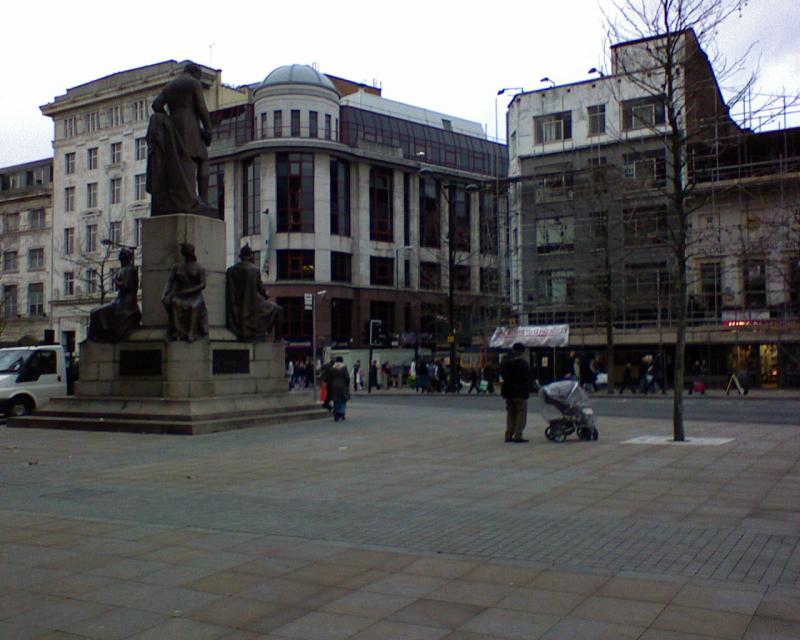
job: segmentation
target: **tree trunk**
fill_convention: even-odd
[[[679,260],[676,270],[677,276],[677,290],[678,300],[677,307],[675,357],[673,399],[673,435],[675,441],[685,441],[683,416],[684,412],[683,398],[685,371],[685,355],[687,312],[687,285],[686,262]]]

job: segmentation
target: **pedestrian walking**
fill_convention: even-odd
[[[345,420],[346,408],[347,400],[349,399],[350,377],[346,365],[344,364],[342,356],[336,356],[334,363],[323,371],[323,378],[326,383],[328,391],[328,399],[332,404],[334,421]]]
[[[370,366],[368,378],[368,392],[373,388],[379,389],[378,376],[378,370],[377,361],[373,360]]]
[[[520,343],[515,343],[512,348],[512,353],[505,357],[500,365],[500,373],[502,380],[501,394],[506,402],[506,419],[505,442],[525,443],[529,441],[523,437],[527,416],[527,406],[531,385],[531,374],[530,367],[525,357],[525,346]]]
[[[468,396],[474,390],[478,393],[480,393],[479,381],[479,377],[477,368],[472,368],[469,375],[470,377],[470,385],[468,391]]]
[[[353,366],[353,389],[356,393],[358,391],[360,372],[361,367],[360,360],[357,360]]]
[[[624,389],[629,388],[634,395],[636,392],[636,387],[634,378],[632,365],[628,362],[626,362],[623,373],[622,383],[619,390],[619,394],[622,395]]]

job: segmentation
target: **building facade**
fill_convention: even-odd
[[[800,130],[761,132],[735,123],[723,101],[711,65],[690,30],[677,35],[674,90],[685,143],[679,163],[673,161],[667,141],[670,130],[663,92],[664,71],[646,63],[649,55],[665,45],[659,37],[613,45],[611,74],[514,96],[508,111],[511,303],[520,324],[570,323],[572,344],[588,352],[604,353],[612,330],[619,368],[629,361],[635,366],[643,355],[663,351],[669,364],[674,354],[676,310],[674,232],[678,225],[674,205],[674,172],[680,172],[682,184],[691,186],[688,210],[689,327],[687,337],[687,367],[703,362],[710,375],[721,379],[734,371],[747,371],[755,384],[800,385],[798,282],[800,184],[798,170]],[[566,361],[557,368],[542,368],[542,379],[562,374]]]
[[[52,159],[37,161],[0,169],[0,304],[0,344],[14,344],[21,340],[42,340],[44,330],[50,328],[51,322],[48,304],[54,284],[52,277],[53,246],[52,241],[53,210],[52,205]]]

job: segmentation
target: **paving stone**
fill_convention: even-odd
[[[630,625],[646,628],[651,624],[664,608],[664,604],[641,601],[600,596],[590,596],[578,605],[569,615],[575,618]]]
[[[710,636],[724,640],[741,638],[750,622],[751,616],[735,613],[675,605],[668,605],[651,625],[656,628]]]
[[[284,636],[301,640],[342,640],[350,637],[374,623],[374,619],[329,612],[312,612],[291,622],[286,625],[275,630],[273,635]]]
[[[170,618],[164,622],[138,634],[130,636],[130,640],[164,640],[168,638],[184,638],[194,640],[217,640],[229,632],[226,628],[183,618]]]
[[[509,638],[517,638],[521,640],[534,640],[542,636],[559,621],[556,617],[525,613],[493,608],[485,611],[462,626],[462,630]]]
[[[520,611],[551,616],[565,616],[575,609],[587,596],[586,595],[567,592],[560,592],[531,588],[520,588],[513,591],[498,602],[494,606],[498,608]]]
[[[409,605],[415,601],[415,597],[388,594],[366,591],[356,591],[322,606],[322,610],[362,617],[377,618],[383,618]]]
[[[444,637],[449,633],[447,629],[438,628],[387,621],[380,621],[353,636],[353,640],[438,640]]]
[[[467,604],[428,599],[420,599],[388,616],[388,620],[416,625],[457,629],[483,611],[484,607]]]
[[[156,626],[168,620],[166,616],[144,611],[122,607],[115,607],[99,615],[79,621],[65,627],[64,630],[81,637],[90,638],[94,640],[121,640],[135,634]]]

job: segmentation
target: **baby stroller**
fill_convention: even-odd
[[[595,419],[589,396],[577,381],[565,380],[551,383],[542,387],[541,392],[544,403],[542,414],[549,426],[545,429],[545,435],[550,441],[563,442],[570,434],[575,433],[582,440],[597,440],[599,436],[595,423]]]

